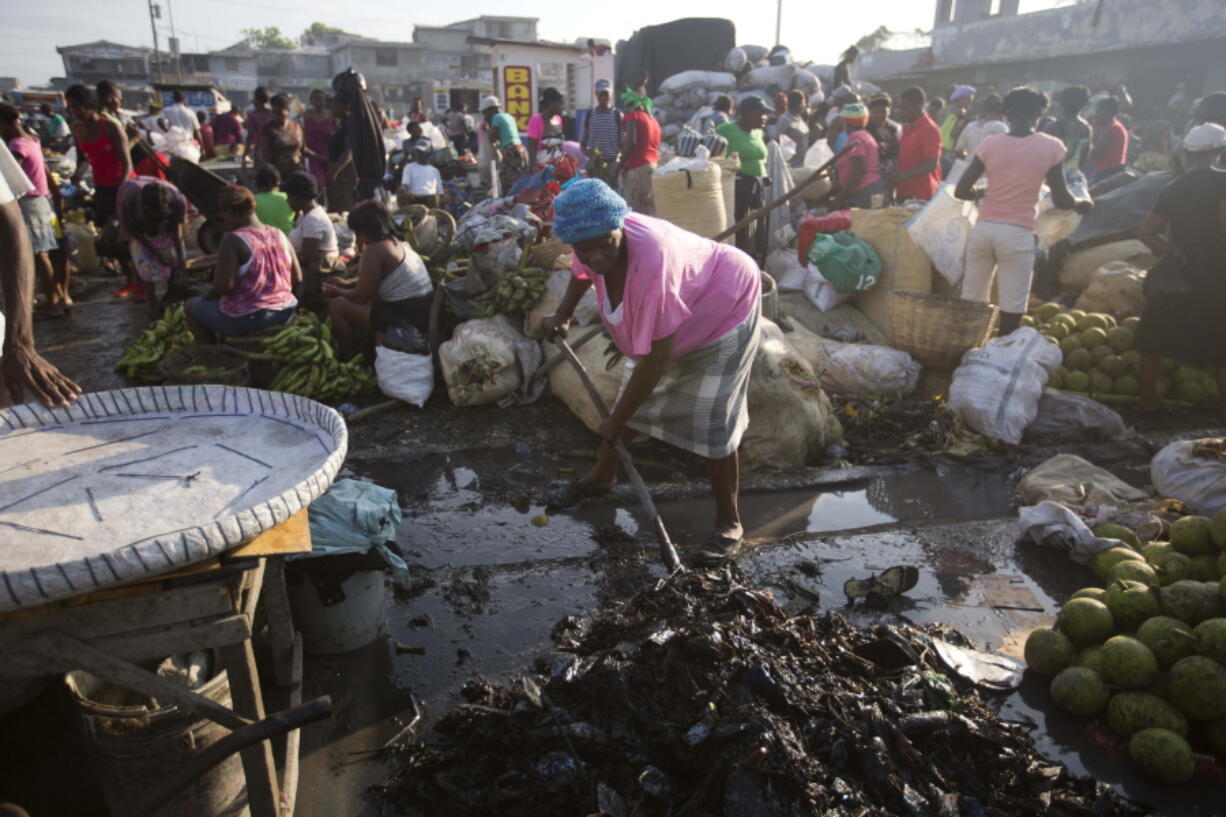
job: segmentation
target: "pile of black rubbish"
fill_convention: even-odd
[[[679,573],[621,606],[587,619],[565,618],[554,631],[557,650],[541,658],[536,673],[502,687],[478,679],[465,686],[464,703],[443,715],[426,739],[397,748],[404,766],[375,793],[396,814],[501,817],[591,816],[764,817],[895,815],[970,817],[977,815],[1132,815],[1144,813],[1106,788],[1038,757],[1022,724],[1000,720],[969,683],[943,668],[931,645],[931,634],[958,641],[957,633],[890,625],[859,629],[837,613],[790,616],[732,567],[716,571]]]

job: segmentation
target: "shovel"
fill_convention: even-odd
[[[684,569],[645,482],[635,467],[624,443],[619,438],[614,445],[620,460],[628,475],[646,515],[651,518],[654,533],[658,542],[661,559],[670,572],[676,572]],[[555,336],[554,342],[576,371],[602,419],[608,419],[609,412],[582,362],[577,356],[571,346],[561,336]]]

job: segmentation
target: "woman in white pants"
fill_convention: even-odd
[[[1035,243],[1034,231],[1044,180],[1048,184],[1056,208],[1074,209],[1083,214],[1092,209],[1092,201],[1074,199],[1066,184],[1062,163],[1066,149],[1059,139],[1036,131],[1037,122],[1049,103],[1045,94],[1026,88],[1016,88],[1004,98],[1004,113],[1009,125],[1008,133],[989,136],[978,145],[971,163],[961,177],[954,194],[959,199],[979,202],[978,220],[969,237],[962,293],[963,299],[989,303],[994,273],[999,276],[1000,335],[1008,335],[1020,325],[1021,316],[1026,313],[1033,274]],[[986,173],[987,189],[976,190],[974,184]]]

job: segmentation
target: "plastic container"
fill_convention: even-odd
[[[79,272],[96,272],[100,267],[100,262],[96,247],[96,235],[93,229],[86,224],[69,221],[62,229],[76,249],[76,265]]]
[[[170,706],[129,705],[123,701],[136,695],[83,671],[73,671],[63,678],[82,720],[85,741],[96,762],[98,775],[110,813],[115,817],[130,814],[149,789],[188,760],[229,733],[225,727]],[[249,817],[244,774],[239,754],[233,754],[194,782],[152,815],[155,817]],[[227,676],[221,671],[196,691],[227,707],[232,706]]]
[[[359,649],[373,642],[383,631],[385,623],[385,563],[377,553],[370,552],[363,554],[344,554],[293,560],[287,563],[287,586],[294,622],[302,634],[304,651],[322,655],[335,655]]]

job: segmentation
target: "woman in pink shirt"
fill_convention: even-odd
[[[866,209],[874,207],[874,195],[877,199],[876,206],[883,207],[888,189],[879,172],[880,150],[876,139],[868,129],[869,111],[865,105],[857,103],[843,106],[841,116],[845,131],[848,135],[846,148],[850,148],[835,161],[839,186],[834,193],[831,205],[831,210],[841,210],[851,207]]]
[[[979,202],[978,220],[969,237],[961,298],[986,303],[990,301],[993,276],[999,275],[1000,335],[1007,335],[1017,329],[1028,304],[1034,267],[1035,227],[1044,181],[1050,187],[1053,205],[1061,209],[1074,209],[1084,214],[1094,206],[1087,200],[1076,200],[1068,190],[1062,164],[1066,149],[1059,139],[1034,130],[1048,103],[1046,94],[1026,88],[1016,88],[1004,98],[1004,111],[1010,131],[983,139],[959,181],[954,194],[959,199]],[[975,183],[986,173],[988,185],[986,189],[975,190]]]
[[[542,92],[540,100],[540,112],[530,117],[524,139],[524,143],[533,166],[527,170],[531,173],[536,164],[544,162],[553,157],[549,154],[552,149],[559,147],[564,135],[561,113],[564,108],[564,97],[556,88],[548,87]]]
[[[557,312],[542,321],[546,336],[565,335],[575,307],[589,287],[595,286],[602,322],[628,362],[621,392],[601,430],[597,462],[590,472],[567,490],[559,505],[609,490],[616,481],[615,441],[629,430],[641,432],[706,458],[716,506],[715,532],[697,557],[714,563],[734,556],[744,537],[738,510],[739,464],[737,449],[749,421],[747,395],[751,367],[759,344],[760,272],[749,256],[729,245],[713,242],[658,219],[631,212],[626,202],[602,181],[587,178],[570,186],[555,202],[554,234],[573,247],[572,280]]]

